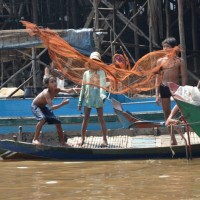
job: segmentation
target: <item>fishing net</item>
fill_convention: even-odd
[[[63,76],[77,84],[80,85],[82,84],[82,80],[83,74],[86,70],[91,69],[99,69],[103,70],[106,74],[107,84],[106,88],[102,88],[110,92],[116,94],[122,94],[126,93],[133,94],[137,94],[146,91],[152,90],[161,83],[162,79],[162,73],[165,68],[173,67],[175,65],[168,65],[177,55],[180,51],[180,47],[177,46],[169,50],[160,50],[148,53],[136,62],[134,66],[131,67],[128,59],[125,54],[115,54],[113,57],[113,63],[108,65],[108,64],[94,60],[82,54],[75,49],[71,46],[55,32],[47,28],[40,28],[36,25],[32,23],[25,21],[20,22],[25,26],[27,31],[31,36],[35,35],[39,37],[42,41],[44,45],[48,48],[48,52],[54,64],[54,66],[62,72]],[[161,65],[157,65],[158,58],[167,57],[166,62]],[[102,87],[92,82],[88,82],[87,84],[96,85],[94,86]],[[155,80],[157,76],[157,82]]]

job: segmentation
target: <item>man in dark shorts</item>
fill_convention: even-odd
[[[54,106],[52,101],[55,96],[60,92],[71,93],[76,92],[74,93],[80,92],[80,88],[61,89],[57,87],[56,79],[52,76],[51,75],[46,77],[43,81],[46,88],[40,93],[36,96],[32,103],[32,111],[38,121],[37,126],[36,124],[36,129],[34,137],[32,143],[36,145],[42,145],[42,143],[38,140],[42,127],[46,122],[50,124],[55,124],[57,129],[61,144],[67,146],[66,142],[65,144],[64,136],[60,120],[54,115],[53,110],[57,109],[69,103],[69,99],[65,99],[59,104],[55,105]]]
[[[45,119],[45,121],[49,124],[61,124],[61,122],[58,117],[55,116],[53,112],[54,111],[51,111],[48,107],[44,106],[46,107],[40,107],[36,105],[32,104],[32,111],[38,121],[43,120],[41,119]]]
[[[160,95],[161,99],[164,98],[170,98],[172,96],[168,86],[162,85],[161,83],[160,88]]]
[[[163,65],[166,63],[168,64],[167,67],[163,68],[163,75],[162,82],[160,86],[156,87],[155,94],[156,92],[156,101],[157,103],[162,105],[162,108],[164,113],[165,121],[166,121],[170,114],[171,110],[171,103],[170,99],[171,95],[168,85],[168,82],[173,82],[177,84],[179,84],[179,75],[181,75],[181,85],[186,85],[187,79],[187,72],[185,67],[185,63],[178,55],[171,59],[169,63],[167,63],[169,59],[167,56],[161,58],[157,60],[157,65]],[[176,39],[172,37],[168,38],[167,38],[162,42],[163,50],[167,50],[173,48],[177,45]]]
[[[177,84],[179,84],[179,76],[181,73],[181,81],[183,86],[186,85],[187,79],[187,73],[184,60],[179,57],[177,55],[170,60],[167,56],[161,58],[157,60],[157,65],[164,66],[167,62],[167,66],[163,67],[163,77],[160,86],[156,87],[155,94],[156,92],[156,103],[160,105],[161,103],[163,111],[165,120],[166,121],[167,120],[171,112],[171,94],[168,86],[168,82],[173,82]],[[172,37],[168,37],[170,38],[167,38],[162,42],[163,50],[167,50],[173,48],[177,45],[176,39]],[[174,145],[176,144],[176,141],[172,138],[171,144]],[[157,79],[156,82],[157,84]]]

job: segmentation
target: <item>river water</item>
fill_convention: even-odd
[[[185,200],[200,199],[200,159],[194,159],[189,161],[185,159],[171,159],[169,160],[128,160],[106,161],[73,162],[49,161],[0,161],[0,199],[5,200],[66,200],[105,200],[109,199],[118,200],[143,199],[152,200],[182,199]]]

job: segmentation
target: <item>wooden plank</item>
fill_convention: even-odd
[[[93,136],[92,139],[92,147],[95,148],[95,137],[97,136]]]
[[[99,148],[98,143],[98,137],[94,137],[94,148]]]
[[[126,136],[122,136],[122,148],[126,148]]]
[[[156,147],[161,147],[161,138],[158,136],[156,136]]]
[[[87,138],[88,146],[88,148],[93,148],[93,136],[91,136]]]
[[[68,139],[70,144],[71,142],[74,147],[78,147],[80,145],[78,145],[80,137],[73,137],[75,138],[70,138]]]
[[[113,136],[109,137],[108,138],[108,143],[110,148],[112,148],[112,140]]]
[[[117,136],[114,136],[113,139],[112,144],[113,148],[117,148],[116,147]]]
[[[127,139],[128,140],[127,143],[127,148],[130,148],[131,146],[131,137],[129,135]]]
[[[127,149],[128,143],[128,136],[126,136],[125,146]]]
[[[115,143],[114,144],[116,148],[120,148],[120,138],[121,137],[117,136],[115,138]]]
[[[111,147],[114,148],[114,135],[111,139]]]
[[[124,148],[124,136],[121,136],[121,147]]]
[[[120,134],[119,139],[119,145],[121,149],[123,145],[122,142],[122,136]]]
[[[191,144],[195,144],[200,143],[200,138],[195,132],[191,132],[189,133],[190,135]],[[184,135],[186,139],[187,137],[187,141],[188,141],[188,137],[186,132]]]

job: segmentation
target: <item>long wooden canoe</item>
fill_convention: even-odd
[[[172,158],[189,158],[191,155],[188,148],[187,137],[183,139],[180,135],[176,135],[178,145],[172,147],[170,144],[171,139],[165,128],[160,128],[159,135],[157,135],[154,128],[147,129],[135,128],[130,130],[124,129],[112,130],[108,131],[108,147],[101,148],[102,137],[101,132],[92,131],[87,133],[87,137],[84,145],[80,147],[78,144],[81,138],[79,132],[72,133],[66,132],[69,136],[68,143],[72,147],[66,147],[60,146],[56,135],[51,133],[49,134],[46,133],[41,135],[41,141],[45,144],[41,146],[38,146],[31,144],[31,140],[34,134],[24,133],[21,136],[21,141],[14,141],[11,136],[9,139],[7,136],[1,137],[0,144],[0,149],[4,149],[5,151],[1,156],[5,159],[20,158],[33,159],[31,158],[61,160],[94,160],[127,159],[131,159]],[[192,157],[200,157],[200,139],[195,133],[191,133],[190,139],[192,145]]]

